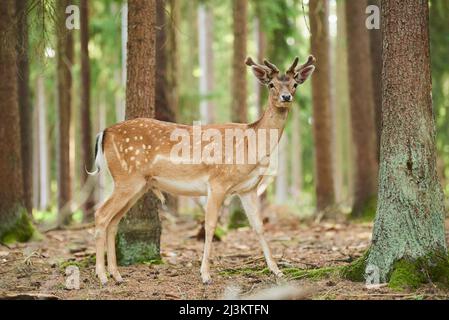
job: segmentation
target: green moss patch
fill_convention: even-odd
[[[70,260],[59,263],[59,268],[62,273],[65,269],[70,266],[75,266],[79,268],[80,269],[84,269],[93,266],[95,266],[96,261],[96,257],[94,253],[80,260]]]
[[[449,261],[448,256],[444,253],[436,253],[414,260],[404,258],[395,262],[389,276],[389,287],[395,290],[400,290],[415,289],[424,284],[432,282],[443,288],[449,288]]]
[[[130,265],[137,264],[149,263],[154,264],[155,261],[161,261],[160,253],[159,249],[155,244],[141,241],[136,241],[133,243],[128,243],[123,235],[119,233],[116,240],[116,245],[119,250],[117,250],[117,258],[118,264],[122,266],[126,266]],[[124,248],[121,251],[120,248]]]
[[[0,227],[0,242],[5,244],[9,244],[17,242],[26,242],[34,238],[36,240],[40,238],[40,235],[34,227],[28,214],[24,207],[20,207],[18,216],[16,220],[6,225]]]
[[[323,267],[325,268],[311,269],[288,268],[285,268],[281,271],[290,279],[305,279],[303,278],[314,280],[319,280],[327,278],[334,276],[338,276],[340,273],[341,267]]]
[[[364,254],[349,265],[342,267],[340,274],[342,278],[356,282],[364,282],[365,280],[365,271],[369,254],[369,251],[366,251]]]

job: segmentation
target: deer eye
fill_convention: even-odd
[[[274,88],[274,84],[273,83],[269,83],[268,87],[269,85],[269,88]]]
[[[299,84],[297,83],[295,83],[294,86],[294,88],[297,88]]]

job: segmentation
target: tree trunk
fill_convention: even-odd
[[[85,168],[91,169],[93,164],[91,125],[91,119],[90,110],[91,106],[90,101],[90,68],[88,44],[89,42],[89,15],[88,0],[80,0],[80,34],[81,56],[81,110],[80,114],[81,132],[81,155],[82,159],[81,180],[83,186],[88,180],[88,176]],[[93,188],[88,187],[89,196],[84,204],[84,221],[93,221],[93,208],[95,204],[94,197]]]
[[[29,70],[28,47],[28,0],[16,0],[16,11],[18,22],[17,26],[18,38],[17,48],[18,56],[18,94],[20,114],[21,142],[22,168],[24,195],[24,202],[29,214],[32,213],[33,186],[32,155],[33,151],[32,130],[32,109],[30,100],[29,85]]]
[[[367,262],[367,269],[379,270],[380,282],[389,280],[392,287],[417,286],[419,282],[442,281],[449,285],[449,269],[445,236],[444,218],[445,214],[442,189],[437,177],[435,147],[435,127],[432,107],[428,17],[429,17],[428,0],[382,0],[383,71],[382,76],[383,121],[380,168],[380,186],[377,215],[374,226],[372,243]]]
[[[365,25],[366,13],[366,0],[358,1],[345,1],[347,36],[350,97],[352,134],[354,146],[355,159],[354,200],[352,212],[352,217],[373,217],[375,210],[375,205],[377,190],[377,176],[378,170],[376,132],[375,125],[374,105],[370,53],[369,35]]]
[[[335,148],[335,171],[336,193],[336,200],[338,203],[343,202],[348,202],[352,194],[352,184],[353,176],[351,171],[353,164],[350,114],[349,99],[347,52],[345,14],[345,0],[337,0],[337,35],[335,38],[335,46],[334,65],[335,71],[333,74],[334,78],[335,116],[334,122],[335,126],[334,130],[336,139]]]
[[[162,121],[172,122],[176,122],[176,115],[175,111],[170,103],[170,97],[169,93],[171,89],[169,85],[168,72],[168,39],[167,35],[168,25],[166,19],[166,13],[165,0],[156,0],[156,23],[157,27],[156,36],[156,75],[155,118]],[[166,206],[170,212],[174,213],[177,212],[177,197],[170,194],[164,193],[166,201]]]
[[[316,171],[315,183],[317,211],[322,211],[335,204],[335,199],[333,163],[333,153],[332,138],[333,134],[332,125],[332,112],[330,102],[330,51],[329,28],[328,20],[329,12],[328,2],[323,0],[310,0],[309,5],[310,25],[312,34],[311,39],[311,51],[318,61],[317,68],[312,78],[313,127],[315,150],[315,173]]]
[[[44,79],[42,75],[37,77],[36,100],[36,106],[38,114],[38,144],[35,146],[39,148],[39,210],[48,210],[50,200],[50,187],[48,151],[47,117],[45,94]]]
[[[57,149],[57,178],[58,200],[58,223],[60,226],[69,224],[71,220],[69,204],[71,200],[71,185],[70,162],[70,133],[71,111],[71,96],[72,80],[71,69],[73,61],[73,36],[71,31],[66,28],[66,15],[65,11],[67,6],[71,4],[69,0],[61,0],[56,2],[57,30],[57,94],[58,116]]]
[[[156,0],[141,1],[137,0],[128,0],[128,29],[127,62],[126,114],[126,120],[141,117],[152,118],[155,114],[156,63]],[[119,225],[117,247],[119,263],[125,265],[158,259],[160,255],[160,239],[161,227],[158,212],[159,201],[151,191],[143,196],[129,212]]]
[[[32,236],[33,231],[25,205],[22,173],[21,146],[20,113],[18,99],[18,90],[17,65],[18,61],[16,47],[17,42],[15,4],[14,0],[5,0],[0,3],[0,35],[3,43],[0,47],[0,68],[2,75],[0,82],[0,110],[1,114],[0,121],[0,142],[1,146],[0,159],[0,243],[8,243],[16,241],[27,241]]]
[[[382,101],[382,34],[380,29],[373,29],[369,30],[370,48],[371,60],[372,74],[372,78],[374,101],[375,120],[377,140],[377,147],[378,157],[379,159],[380,147],[380,142],[382,121],[381,117]],[[368,5],[374,5],[380,8],[380,0],[368,0]]]
[[[178,38],[178,29],[180,21],[180,4],[179,0],[169,0],[169,4],[171,17],[171,22],[169,23],[168,56],[168,83],[170,89],[168,93],[169,103],[175,119],[179,121],[179,87],[178,83],[179,71],[179,65]]]
[[[233,46],[232,75],[231,81],[232,91],[232,112],[231,117],[233,122],[243,123],[247,122],[247,82],[245,61],[247,53],[247,14],[248,4],[247,0],[233,0],[232,4],[233,18],[233,26],[234,42]],[[241,202],[238,197],[234,197],[231,202],[230,207],[230,215],[229,228],[236,228],[247,225],[248,223],[246,216],[242,208]]]
[[[247,122],[247,78],[246,76],[247,72],[245,62],[247,54],[247,18],[248,0],[233,0],[232,4],[233,18],[233,26],[234,42],[233,46],[232,75],[231,86],[232,84],[232,122],[244,123]]]
[[[261,62],[265,59],[266,43],[266,37],[265,33],[262,29],[261,21],[262,17],[259,13],[255,20],[255,37],[257,52],[257,62]],[[258,118],[262,117],[263,113],[264,105],[264,100],[263,88],[258,81],[254,77],[254,83],[256,95],[256,102],[257,112]]]
[[[201,122],[207,124],[214,123],[214,107],[210,96],[214,88],[213,56],[213,50],[212,46],[213,42],[213,16],[209,7],[204,4],[200,4],[198,8],[199,53],[199,62],[201,73],[199,86],[201,99],[200,104],[200,108]]]

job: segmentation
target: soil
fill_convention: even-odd
[[[94,258],[94,231],[92,227],[79,230],[58,230],[45,233],[42,241],[8,246],[0,245],[0,297],[16,297],[68,299],[219,299],[225,297],[227,292],[238,287],[241,297],[252,295],[260,290],[288,283],[304,290],[300,298],[311,299],[449,299],[449,293],[430,283],[414,291],[393,291],[387,287],[367,289],[364,283],[356,283],[344,280],[335,275],[330,275],[316,279],[305,278],[292,280],[288,276],[280,280],[266,272],[263,256],[255,234],[248,228],[227,231],[220,241],[215,241],[211,267],[213,283],[205,286],[201,282],[199,272],[203,243],[195,238],[200,224],[190,217],[163,218],[163,229],[161,245],[162,264],[145,264],[119,268],[125,282],[117,285],[112,278],[106,286],[101,286],[95,276]],[[364,253],[369,246],[372,228],[372,223],[302,221],[291,215],[285,215],[265,224],[266,237],[281,268],[315,269],[324,267],[345,266]],[[80,290],[66,290],[65,268],[69,262],[78,264],[80,271]]]

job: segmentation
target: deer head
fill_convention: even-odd
[[[255,63],[252,58],[248,57],[246,61],[246,64],[251,67],[254,74],[261,84],[268,86],[269,89],[270,101],[274,101],[276,106],[283,107],[288,107],[292,101],[299,85],[305,82],[315,69],[314,64],[316,60],[311,54],[308,58],[307,62],[298,67],[299,58],[297,56],[290,68],[283,74],[281,74],[279,69],[273,64],[267,60],[264,60],[264,65]]]

